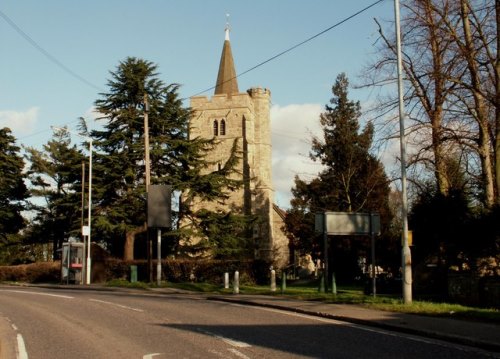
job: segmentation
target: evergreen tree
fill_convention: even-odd
[[[97,111],[103,115],[99,118],[105,121],[103,130],[95,130],[91,132],[97,152],[96,179],[96,222],[94,228],[110,240],[109,246],[116,253],[120,253],[115,244],[123,242],[123,255],[125,259],[133,259],[136,236],[146,232],[146,201],[144,153],[144,100],[146,95],[149,105],[148,109],[151,169],[151,184],[172,184],[174,191],[185,193],[185,202],[181,207],[176,219],[178,224],[182,217],[193,219],[194,224],[200,222],[195,220],[196,214],[190,212],[189,202],[196,196],[202,200],[224,199],[226,190],[238,185],[227,176],[237,158],[236,154],[226,163],[220,171],[203,175],[202,170],[213,164],[206,163],[204,154],[214,146],[212,140],[196,139],[189,139],[189,122],[191,110],[183,107],[182,101],[179,97],[177,84],[167,85],[158,79],[157,66],[145,60],[129,57],[120,63],[108,82],[109,92],[101,94],[102,97],[95,102]],[[177,239],[182,234],[177,233]]]
[[[360,107],[359,102],[354,102],[348,99],[348,80],[345,74],[340,74],[332,88],[333,96],[320,117],[320,122],[323,128],[323,138],[313,138],[310,157],[324,166],[318,177],[309,182],[296,177],[295,186],[292,190],[294,197],[291,202],[292,206],[286,221],[288,230],[301,242],[296,245],[303,250],[311,250],[313,255],[317,256],[321,245],[311,228],[314,221],[314,213],[329,211],[356,212],[377,212],[381,215],[382,229],[388,229],[392,216],[388,207],[389,183],[382,165],[370,152],[373,136],[373,125],[369,123],[359,132]],[[352,277],[359,268],[356,262],[359,256],[367,254],[369,241],[365,238],[342,237],[336,237],[333,243],[333,270],[341,268],[343,273],[347,272]],[[304,224],[309,224],[310,228],[304,228]]]
[[[15,143],[15,138],[12,136],[9,128],[2,128],[0,131],[0,228],[0,246],[8,244],[10,236],[18,233],[25,225],[21,212],[25,207],[23,201],[27,198],[28,194],[24,181],[25,176],[23,173],[24,162],[20,154],[20,149]]]
[[[27,158],[30,165],[28,176],[31,183],[30,190],[31,196],[44,200],[44,204],[32,203],[32,209],[37,213],[26,236],[27,241],[35,243],[53,243],[53,258],[59,258],[58,250],[62,248],[62,243],[71,236],[77,237],[81,234],[82,193],[81,189],[82,167],[82,162],[85,156],[77,149],[76,145],[71,145],[70,135],[64,131],[58,131],[48,143],[43,146],[43,152],[32,148],[27,148]]]

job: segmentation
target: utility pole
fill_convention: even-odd
[[[406,146],[405,127],[404,120],[405,116],[404,103],[404,96],[402,74],[401,41],[400,22],[400,15],[399,0],[394,0],[396,34],[397,52],[397,66],[398,82],[400,133],[400,149],[402,198],[402,254],[403,288],[403,299],[405,304],[411,304],[412,300],[412,280],[411,253],[408,242],[408,211],[407,194],[406,171]]]
[[[83,228],[84,224],[85,198],[85,161],[82,160],[82,177],[81,198],[81,224],[80,228]],[[84,252],[86,248],[86,237],[83,233],[83,230],[82,233],[82,241],[84,244]],[[86,277],[87,268],[86,261],[83,262],[84,270],[85,275]],[[85,252],[84,254],[84,258],[86,256]],[[82,282],[83,284],[83,279]]]
[[[145,91],[144,96],[144,131],[145,163],[145,176],[146,194],[148,193],[151,182],[150,177],[150,164],[149,141],[149,124],[148,122],[149,106],[147,94]],[[151,238],[149,234],[149,228],[146,222],[147,248],[147,254],[148,270],[149,282],[153,282],[153,276],[152,253],[152,242]]]
[[[145,163],[145,174],[146,188],[146,192],[148,192],[149,186],[151,184],[150,179],[150,165],[149,142],[149,126],[148,119],[149,109],[149,105],[147,95],[145,92],[144,97],[144,129]]]

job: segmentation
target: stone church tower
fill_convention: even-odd
[[[210,98],[203,96],[192,97],[190,105],[194,113],[190,125],[190,137],[216,138],[218,144],[206,160],[216,164],[214,170],[220,169],[229,158],[236,140],[240,159],[234,177],[243,181],[243,186],[238,190],[233,192],[224,205],[216,203],[199,203],[206,208],[230,210],[240,213],[257,215],[258,220],[253,230],[253,238],[255,242],[255,258],[273,261],[276,267],[284,267],[288,262],[288,240],[282,231],[283,221],[283,212],[274,203],[274,194],[271,175],[272,153],[270,119],[270,104],[271,94],[268,89],[252,88],[243,93],[239,91],[229,37],[229,28],[226,27],[225,36],[214,95]]]

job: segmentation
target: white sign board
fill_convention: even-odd
[[[90,233],[90,227],[85,225],[86,226],[82,226],[82,235],[84,236],[88,236]]]
[[[315,221],[315,230],[318,232],[322,232],[326,229],[326,233],[330,235],[367,235],[371,234],[380,235],[380,216],[376,213],[360,213],[338,212],[326,212],[316,214]],[[324,226],[324,221],[326,217],[326,228]]]

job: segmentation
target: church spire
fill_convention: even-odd
[[[230,44],[229,36],[230,28],[227,20],[225,31],[225,39],[221,56],[218,74],[215,91],[215,95],[221,94],[225,94],[230,95],[239,92],[237,83],[235,67]]]

